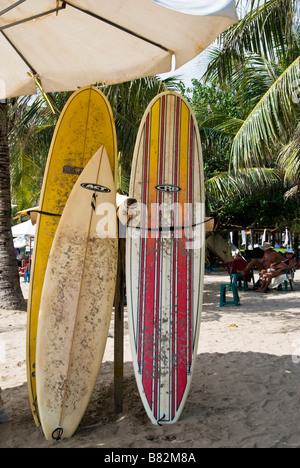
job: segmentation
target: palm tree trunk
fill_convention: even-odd
[[[18,266],[13,243],[13,239],[11,229],[11,198],[10,183],[9,160],[8,133],[7,104],[0,101],[0,308],[16,310],[26,310],[26,304],[21,290],[18,272]]]

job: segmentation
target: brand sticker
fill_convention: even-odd
[[[80,175],[82,173],[83,169],[84,168],[78,167],[67,165],[63,167],[63,173],[65,174]]]
[[[170,193],[175,193],[180,191],[181,189],[180,187],[175,185],[169,184],[160,184],[155,187],[155,189],[161,192]]]
[[[112,191],[108,188],[104,186],[98,184],[90,183],[82,183],[81,186],[82,187],[88,190],[90,190],[95,192],[108,193]]]

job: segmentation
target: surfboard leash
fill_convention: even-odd
[[[162,426],[161,421],[163,421],[166,417],[166,415],[165,412],[159,420],[157,420],[157,424],[160,426]]]
[[[128,225],[127,227],[133,229],[135,229],[147,231],[157,231],[155,232],[168,231],[173,232],[178,230],[182,230],[196,227],[209,221],[210,220],[205,220],[205,221],[198,223],[193,224],[189,226],[167,226],[163,227],[163,226],[156,228],[146,228],[139,226],[132,226]]]
[[[35,210],[30,212],[35,212],[37,213],[46,215],[51,216],[61,217],[61,214],[53,213],[45,211],[39,210]]]
[[[52,438],[57,441],[61,440],[63,433],[63,428],[60,426],[58,426],[52,433]],[[57,436],[54,435],[57,433]]]

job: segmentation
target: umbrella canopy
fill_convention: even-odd
[[[0,99],[22,95],[36,94],[36,85],[42,86],[44,92],[73,90],[79,87],[97,82],[112,84],[170,71],[172,67],[172,57],[175,56],[176,69],[202,52],[222,32],[238,20],[233,0],[185,0],[111,0],[107,1],[91,0],[0,0]]]
[[[29,243],[28,240],[28,238],[23,236],[19,236],[19,237],[13,239],[14,247],[17,249],[21,249],[26,248]]]
[[[12,227],[12,233],[13,237],[18,237],[23,236],[34,237],[35,235],[35,231],[36,227],[32,225],[31,220],[28,220],[28,221],[18,224]]]

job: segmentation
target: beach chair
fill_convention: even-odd
[[[240,301],[238,291],[238,289],[234,283],[227,283],[225,284],[221,284],[220,287],[220,307],[222,307],[228,305],[233,305],[238,306],[240,305]],[[228,299],[225,294],[229,291],[233,292],[232,293],[232,300],[228,300]]]
[[[246,280],[245,275],[241,273],[232,273],[231,275],[230,282],[234,284],[238,289],[238,290],[242,290],[247,291],[248,289],[248,284]]]
[[[212,271],[210,272],[215,271],[216,273],[217,269],[217,266],[214,264],[207,264],[205,268],[206,268],[207,271]]]
[[[273,278],[269,286],[269,288],[273,289],[277,288],[278,290],[282,290],[283,286],[285,291],[288,291],[290,286],[290,290],[293,291],[293,282],[294,274],[293,270],[285,270],[287,271],[283,274],[275,278]]]

